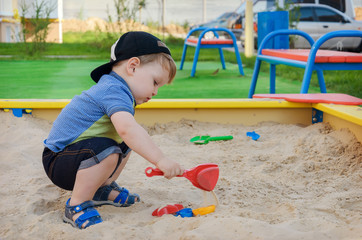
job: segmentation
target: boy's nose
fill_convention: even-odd
[[[152,96],[153,96],[157,95],[158,91],[158,90],[159,89],[155,88],[152,94]]]

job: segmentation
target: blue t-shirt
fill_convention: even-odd
[[[89,89],[74,97],[71,101],[61,112],[54,122],[48,137],[44,142],[45,146],[54,152],[60,152],[68,145],[86,139],[97,137],[107,137],[121,143],[122,140],[115,129],[110,119],[113,114],[120,111],[125,111],[134,115],[135,102],[132,94],[126,82],[118,75],[114,71],[109,74],[103,75],[97,84],[93,86]]]

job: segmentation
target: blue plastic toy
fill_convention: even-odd
[[[255,131],[251,132],[247,132],[246,134],[247,136],[252,138],[252,140],[257,141],[260,137],[260,135],[256,133],[255,132]]]
[[[181,216],[182,218],[187,217],[192,217],[194,216],[191,208],[185,208],[180,210],[173,215],[177,216]]]

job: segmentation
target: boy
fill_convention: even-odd
[[[172,81],[176,73],[176,66],[166,45],[153,35],[143,32],[128,32],[120,37],[111,48],[111,61],[93,70],[90,76],[97,84],[73,98],[71,102],[64,108],[55,121],[48,137],[44,142],[43,163],[45,171],[54,184],[66,190],[72,190],[71,198],[67,201],[63,221],[81,229],[102,222],[102,218],[94,207],[107,204],[119,207],[126,207],[140,201],[140,197],[136,194],[130,194],[127,189],[121,187],[115,182],[129,158],[131,149],[143,157],[164,172],[164,176],[168,179],[182,174],[184,170],[178,163],[167,158],[153,142],[148,134],[134,119],[134,106],[148,101],[157,94],[158,88]]]

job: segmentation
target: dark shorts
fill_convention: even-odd
[[[86,139],[70,145],[66,147],[63,151],[56,153],[47,148],[44,149],[43,156],[43,166],[48,176],[53,183],[61,188],[68,190],[73,190],[76,176],[78,170],[88,168],[99,163],[111,154],[115,153],[119,153],[119,159],[116,170],[124,157],[132,150],[124,143],[120,144],[109,138],[98,137],[96,138]]]

